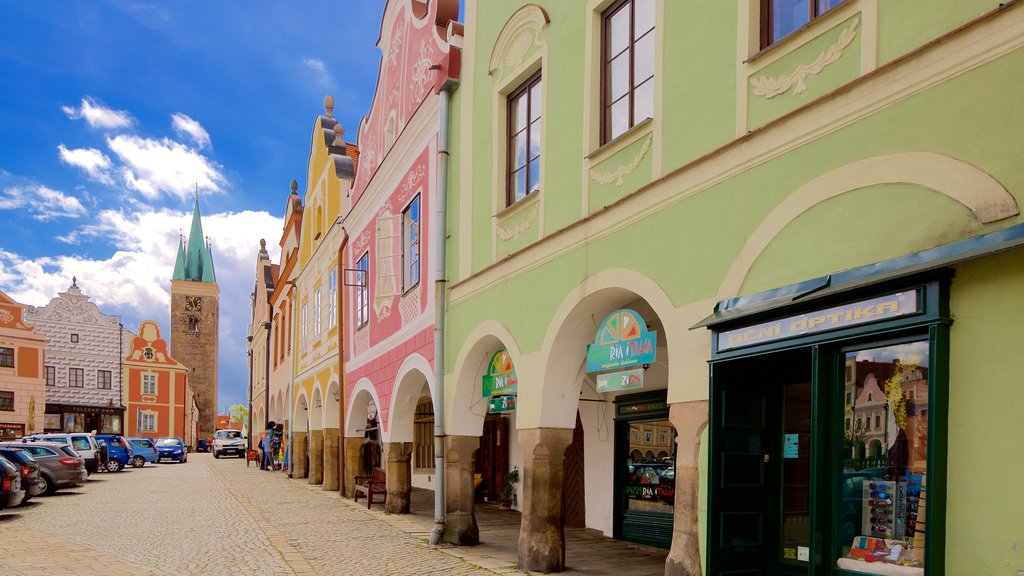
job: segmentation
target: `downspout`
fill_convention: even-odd
[[[347,325],[345,321],[343,292],[344,280],[344,252],[347,246],[348,240],[347,232],[342,228],[343,238],[338,250],[337,267],[340,275],[336,297],[336,307],[338,319],[339,412],[339,436],[338,457],[339,495],[345,497],[346,446],[345,437],[346,423],[345,419],[346,411],[346,389],[347,381],[345,369],[345,340],[344,335]]]
[[[434,228],[433,253],[435,287],[434,306],[434,376],[435,388],[433,398],[434,407],[435,465],[435,524],[430,537],[430,545],[440,545],[446,528],[445,437],[444,413],[445,397],[444,372],[444,354],[446,286],[446,245],[447,231],[446,220],[449,162],[449,129],[451,93],[459,83],[450,77],[439,90],[439,121],[437,165],[438,175]]]
[[[293,385],[294,383],[296,358],[299,353],[300,347],[294,344],[291,355],[289,353],[289,379],[287,391],[287,399],[286,414],[288,418],[286,446],[285,450],[288,455],[287,461],[288,477],[293,478],[294,460],[293,447],[293,431],[295,423],[294,412]],[[289,302],[292,306],[292,317],[288,319],[292,325],[292,338],[299,338],[300,333],[296,329],[294,299],[298,292],[296,285],[296,280],[290,280],[291,286],[289,293]],[[301,309],[299,316],[301,316]]]
[[[121,432],[125,431],[127,427],[126,416],[126,408],[124,400],[123,385],[123,333],[124,329],[123,324],[119,320],[119,349],[118,362],[119,368],[118,372],[119,376],[119,403],[121,410]]]
[[[271,344],[271,330],[273,326],[274,310],[273,304],[268,303],[269,309],[269,313],[268,320],[265,324],[266,332],[265,355],[265,370],[264,377],[265,381],[264,410],[264,422],[258,423],[263,430],[269,420],[269,389],[270,387],[269,380],[271,368],[271,357],[272,353]]]
[[[248,419],[247,450],[252,450],[252,437],[253,429],[252,425],[253,403],[253,352],[250,346],[248,353],[249,382],[248,391],[249,396],[248,411]],[[250,335],[248,342],[251,343],[252,339]]]

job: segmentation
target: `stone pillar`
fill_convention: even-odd
[[[318,429],[309,431],[309,483],[314,485],[323,483],[323,431]]]
[[[701,435],[708,423],[708,401],[693,401],[671,404],[670,409],[670,420],[677,433],[677,444],[673,533],[671,547],[666,562],[666,576],[701,576],[703,572],[699,543],[698,511],[704,502],[699,501],[699,456]]]
[[[344,496],[352,498],[354,494],[354,477],[361,474],[361,450],[364,440],[363,438],[355,437],[346,437],[344,441],[346,449],[345,458]]]
[[[340,430],[336,428],[323,428],[323,491],[337,491],[339,487],[339,448]]]
[[[306,478],[305,465],[305,444],[307,440],[307,432],[294,431],[292,434],[292,445],[289,451],[289,476],[293,478]]]
[[[410,513],[411,488],[411,461],[413,446],[412,442],[390,442],[383,445],[383,455],[385,463],[386,483],[387,495],[384,509],[385,513],[400,514],[406,514]]]
[[[525,571],[549,573],[564,571],[565,559],[565,545],[562,498],[563,494],[564,452],[572,441],[573,429],[536,428],[518,430],[518,437],[523,456],[522,485],[522,521],[518,545],[518,568]]]
[[[447,436],[445,458],[445,491],[446,521],[443,541],[454,545],[474,545],[479,543],[479,529],[475,518],[474,479],[476,453],[479,448],[480,440],[478,436]]]

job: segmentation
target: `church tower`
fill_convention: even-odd
[[[211,438],[216,428],[218,397],[219,288],[216,281],[211,248],[203,233],[197,193],[187,243],[180,241],[171,283],[170,322],[170,339],[171,357],[190,369],[189,381],[198,398],[200,438]]]

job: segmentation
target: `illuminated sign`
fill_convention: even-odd
[[[643,369],[633,369],[625,371],[602,374],[597,375],[596,380],[596,391],[600,393],[639,388],[643,387]]]
[[[482,397],[487,398],[494,396],[513,394],[517,394],[517,375],[508,352],[503,349],[493,355],[487,372],[482,379]]]
[[[855,326],[910,315],[919,312],[918,291],[910,291],[898,293],[809,313],[779,320],[718,333],[717,340],[719,351],[766,343],[789,338]]]
[[[607,371],[654,363],[656,356],[657,331],[648,332],[646,324],[636,311],[621,308],[604,319],[598,330],[595,341],[587,346],[586,367],[588,373]]]
[[[489,413],[499,413],[515,411],[516,407],[516,396],[497,396],[489,399],[489,405],[488,409]]]

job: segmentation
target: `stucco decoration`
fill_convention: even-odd
[[[736,296],[755,261],[771,242],[785,227],[814,206],[845,193],[875,185],[900,183],[918,185],[944,195],[964,205],[980,223],[987,224],[1018,215],[1019,208],[1013,196],[992,176],[963,161],[939,154],[920,152],[909,152],[872,157],[853,162],[817,177],[793,192],[770,213],[750,236],[731,265],[720,286],[717,298],[722,299]]]
[[[12,314],[5,310],[0,310],[0,323],[7,324],[12,323],[14,318]]]
[[[507,242],[516,240],[526,230],[530,229],[538,214],[538,206],[534,205],[529,214],[525,219],[508,229],[498,224],[495,229],[497,234],[500,239]]]
[[[506,71],[513,71],[521,66],[530,51],[545,46],[546,42],[541,38],[540,33],[550,21],[546,12],[536,4],[527,4],[521,8],[508,20],[500,33],[493,47],[488,69],[490,74],[499,73],[497,81],[503,80]]]
[[[803,93],[807,87],[805,82],[806,76],[819,74],[825,67],[837,61],[844,55],[844,51],[855,38],[860,19],[859,17],[854,19],[849,26],[841,31],[839,38],[824,51],[810,64],[801,64],[791,73],[776,77],[762,76],[750,79],[754,95],[769,99],[793,89],[793,96]]]
[[[615,171],[608,172],[604,172],[593,169],[590,170],[590,175],[593,180],[602,184],[609,184],[613,183],[617,187],[623,185],[625,177],[635,171],[639,164],[650,150],[654,134],[650,134],[645,140],[640,149],[634,157],[628,164],[619,166]]]
[[[26,312],[27,320],[31,321],[40,320],[49,320],[61,322],[68,322],[102,326],[119,326],[120,316],[108,316],[99,311],[96,305],[88,301],[90,297],[82,293],[77,284],[73,283],[67,291],[59,293],[57,298],[52,299],[49,304],[43,307],[27,307]]]

